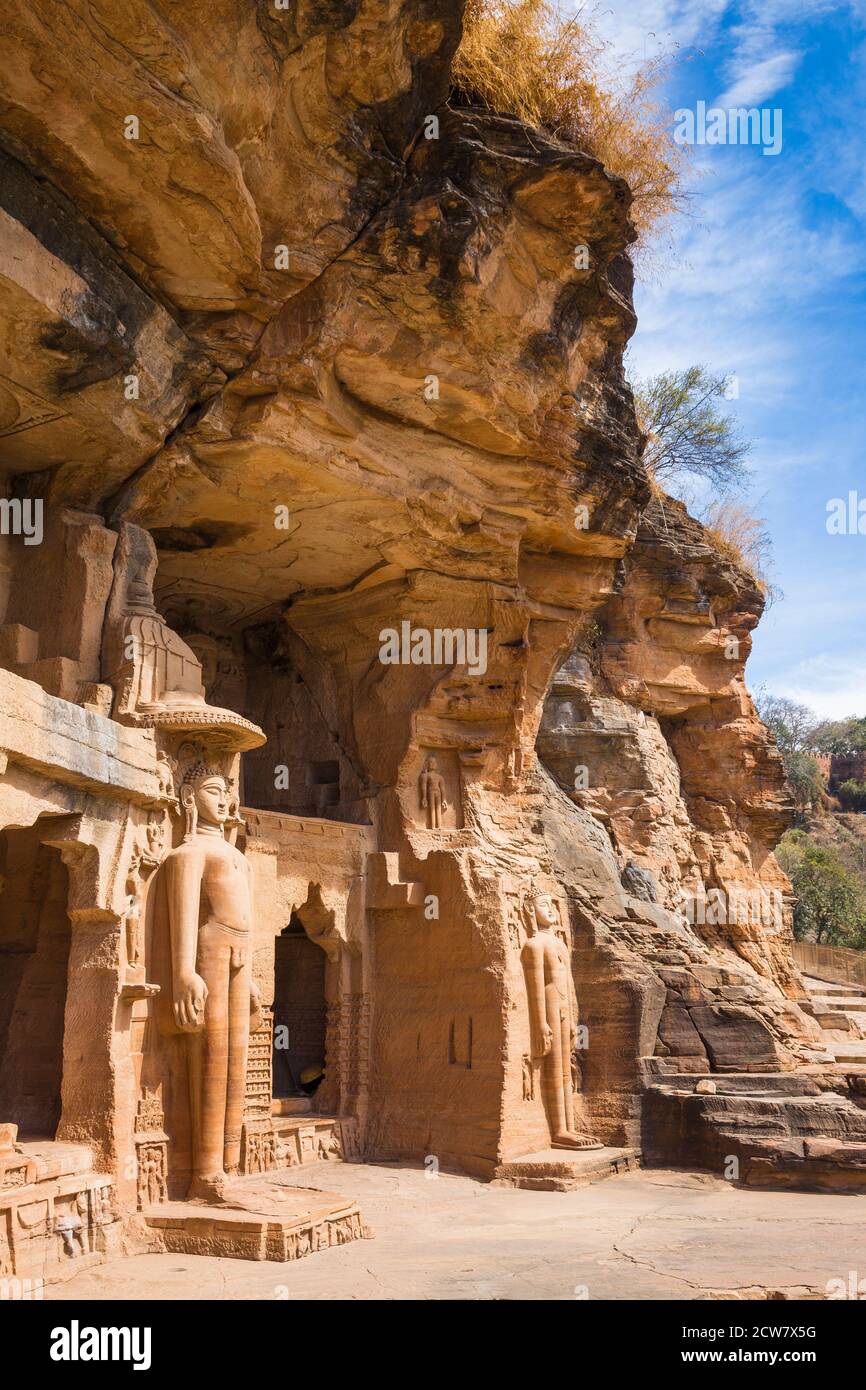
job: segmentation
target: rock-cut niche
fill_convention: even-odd
[[[63,1068],[63,1044],[71,929],[68,911],[68,873],[57,849],[41,842],[44,827],[8,828],[0,832],[0,1035],[0,1116],[18,1125],[21,1138],[54,1138],[60,1117]]]

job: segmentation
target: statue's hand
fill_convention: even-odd
[[[198,1032],[204,1027],[205,1015],[205,1007],[208,991],[205,981],[195,972],[179,981],[174,993],[173,1009],[175,1021],[179,1029],[186,1032]]]
[[[261,1027],[262,1021],[262,1002],[260,992],[255,982],[251,980],[250,985],[250,1031],[255,1032]]]

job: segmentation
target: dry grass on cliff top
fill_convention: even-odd
[[[684,203],[682,184],[686,156],[683,147],[675,145],[667,125],[667,114],[653,96],[666,71],[667,59],[648,60],[625,77],[617,78],[604,68],[609,46],[597,38],[581,15],[565,17],[551,0],[467,0],[463,37],[452,67],[457,96],[508,115],[512,114],[599,159],[610,172],[625,178],[633,192],[632,220],[641,240]]]
[[[721,554],[752,577],[769,602],[778,594],[768,575],[771,560],[772,542],[765,521],[754,515],[746,503],[736,498],[721,498],[711,503],[704,512],[702,521],[712,543]]]

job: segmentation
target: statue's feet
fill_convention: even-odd
[[[552,1147],[576,1150],[590,1150],[604,1148],[603,1144],[592,1136],[569,1131],[564,1131],[555,1135],[552,1142]]]
[[[229,1184],[229,1180],[223,1172],[210,1176],[196,1175],[191,1181],[187,1196],[189,1201],[200,1201],[210,1204],[225,1204],[227,1199]]]

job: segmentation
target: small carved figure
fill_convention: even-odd
[[[78,1212],[70,1211],[57,1216],[54,1225],[55,1232],[60,1235],[63,1245],[64,1252],[70,1259],[85,1253],[82,1219]]]
[[[141,858],[139,851],[135,849],[131,857],[125,886],[126,892],[125,931],[127,959],[129,965],[134,966],[140,964],[140,911],[139,892],[140,888],[139,869]]]
[[[108,1224],[116,1219],[115,1194],[113,1185],[108,1185],[101,1188],[94,1188],[92,1194],[94,1209],[94,1218],[97,1224]]]
[[[445,780],[439,772],[436,758],[431,755],[426,758],[419,780],[421,809],[427,812],[426,816],[428,828],[437,829],[441,827],[441,816],[449,808],[445,795]]]
[[[145,1150],[142,1160],[143,1168],[142,1181],[143,1195],[148,1205],[157,1205],[167,1200],[167,1188],[165,1172],[164,1151],[156,1148],[150,1148]]]
[[[147,846],[146,861],[154,865],[159,863],[164,853],[164,827],[161,820],[149,819],[146,829]]]
[[[160,796],[173,799],[175,795],[174,786],[174,774],[171,761],[168,754],[160,751],[157,755],[157,774]]]
[[[582,1069],[578,1055],[577,1050],[573,1050],[571,1056],[571,1066],[572,1088],[574,1094],[579,1094],[582,1090]]]
[[[335,1133],[330,1133],[326,1132],[319,1136],[318,1145],[318,1159],[323,1160],[339,1159],[340,1155],[339,1141]]]

